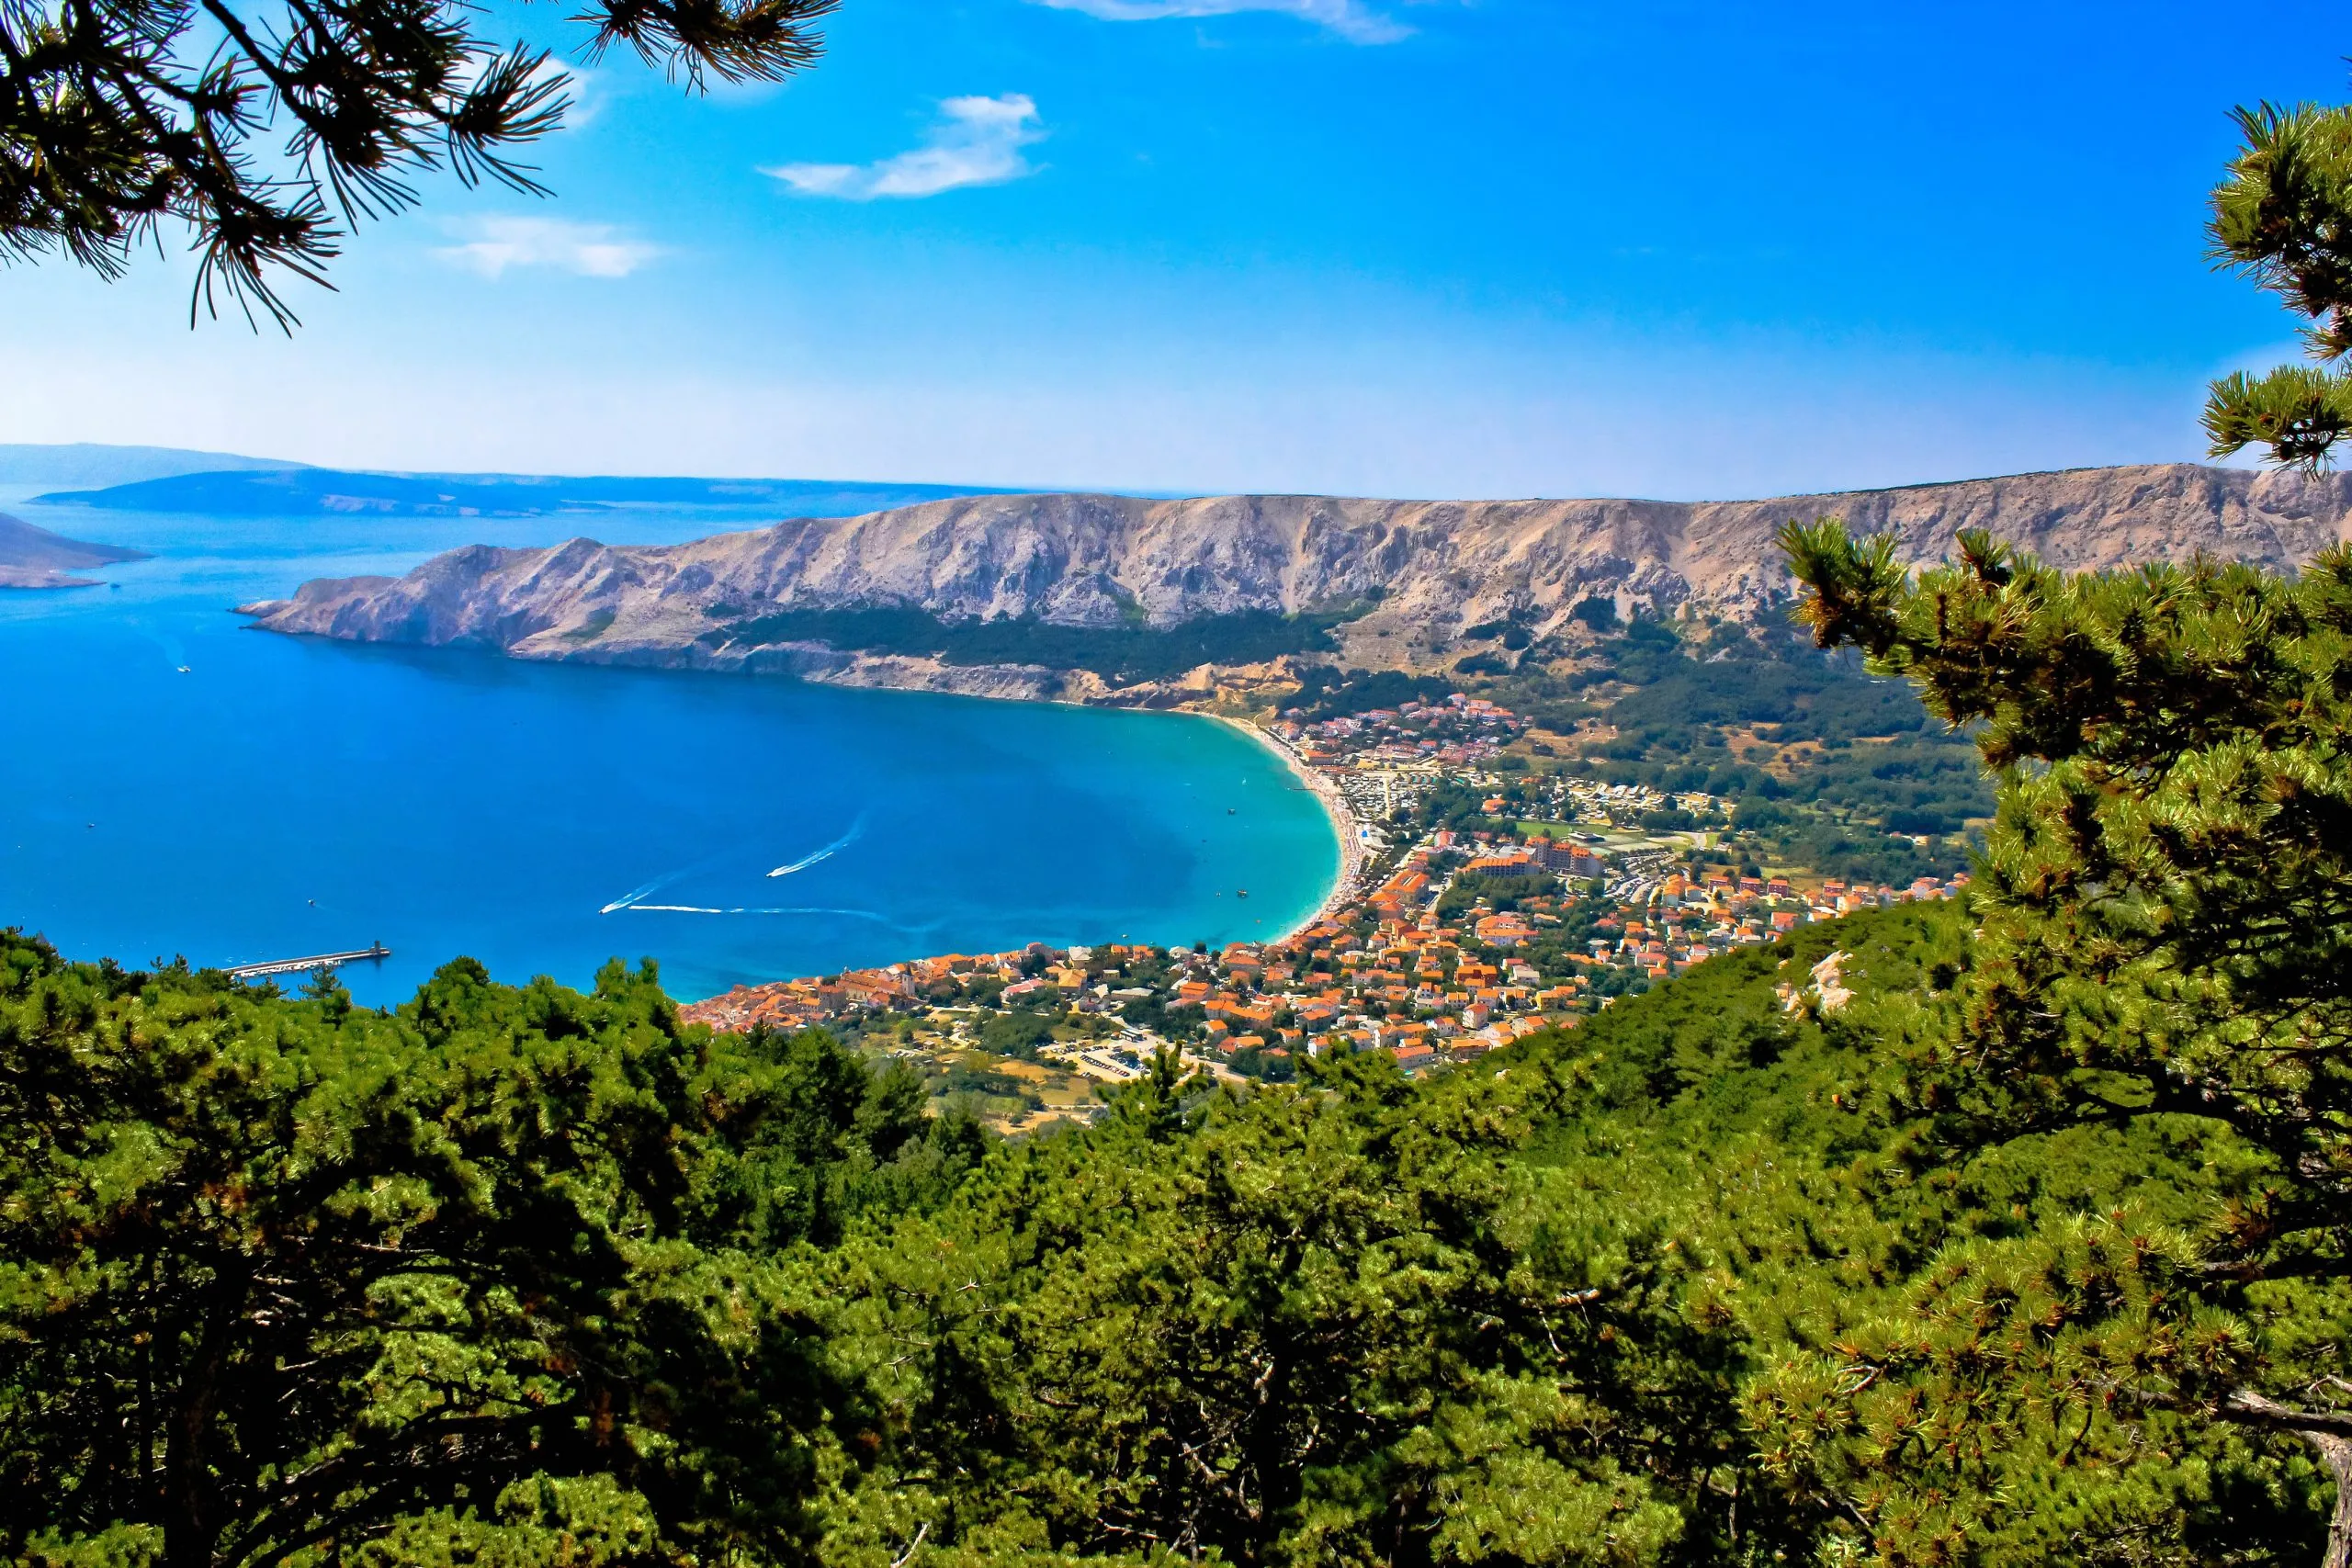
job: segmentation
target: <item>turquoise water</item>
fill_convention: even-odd
[[[0,508],[58,532],[148,549],[159,558],[97,573],[119,587],[0,595],[0,922],[41,933],[74,957],[228,964],[388,943],[391,960],[347,967],[344,979],[367,1005],[403,999],[437,963],[465,953],[511,980],[541,973],[582,985],[607,956],[654,956],[673,994],[695,998],[731,986],[939,953],[1102,941],[1217,942],[1278,933],[1308,913],[1335,876],[1340,851],[1321,809],[1271,752],[1223,726],[1191,717],[801,685],[779,679],[536,665],[470,652],[361,646],[250,632],[227,608],[322,575],[399,571],[458,542],[547,543],[585,529],[582,519],[209,519],[42,508],[0,491]],[[756,518],[649,511],[594,523],[605,536],[657,542],[751,525]]]

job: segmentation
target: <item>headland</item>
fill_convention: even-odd
[[[142,551],[70,538],[8,515],[0,514],[0,589],[60,589],[98,586],[96,580],[72,575],[79,571],[150,558]]]

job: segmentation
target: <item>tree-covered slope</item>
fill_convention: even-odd
[[[1451,1074],[1415,1081],[1376,1055],[1315,1063],[1303,1085],[1240,1093],[1159,1075],[1120,1095],[1093,1126],[988,1150],[967,1123],[922,1120],[919,1086],[814,1035],[737,1039],[678,1026],[651,974],[611,967],[593,993],[500,986],[459,962],[389,1015],[187,974],[74,966],[14,938],[0,966],[0,1546],[53,1562],[453,1562],[951,1563],[1201,1557],[1250,1563],[2171,1562],[2309,1561],[2326,1529],[2326,1484],[2304,1445],[2257,1427],[2133,1404],[2111,1359],[2070,1362],[2062,1340],[2092,1311],[2138,1325],[2151,1366],[2220,1319],[2155,1283],[2196,1229],[2261,1191],[2269,1161],[2218,1122],[2172,1114],[1956,1138],[1933,1098],[1934,1011],[1976,972],[1968,912],[1922,905],[1813,927]],[[2336,1320],[2320,1292],[2303,1286],[2237,1318],[2236,1374],[2278,1389],[2326,1361]]]
[[[199,1564],[322,1562],[364,1546],[379,1559],[674,1559],[681,1552],[788,1560],[808,1532],[818,1427],[865,1422],[855,1393],[833,1377],[791,1255],[830,1244],[864,1207],[906,1204],[944,1190],[978,1151],[969,1125],[924,1120],[918,1079],[873,1074],[822,1036],[737,1039],[680,1029],[651,973],[609,966],[589,997],[549,984],[495,986],[469,960],[450,964],[396,1014],[357,1010],[338,988],[292,999],[203,974],[63,964],[43,945],[0,935],[0,1546],[20,1560]]]

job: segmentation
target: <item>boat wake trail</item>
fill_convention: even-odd
[[[772,878],[784,876],[797,873],[829,858],[855,841],[862,835],[866,820],[865,815],[862,812],[841,837],[802,858],[776,867],[765,874]]]
[[[643,907],[642,901],[657,892],[686,877],[713,869],[727,861],[734,852],[730,850],[722,851],[678,870],[658,876],[602,908],[598,913],[607,915],[626,909]]]
[[[721,916],[751,915],[759,916],[806,916],[847,917],[869,920],[897,929],[906,929],[888,917],[870,910],[817,907],[741,907],[723,908],[669,904],[616,903],[607,911],[685,913]]]
[[[629,910],[722,915],[741,914],[792,914],[813,913],[842,914],[880,919],[860,910],[816,910],[795,908],[729,908],[650,903],[645,900],[683,879],[713,869],[738,852],[730,849],[653,879],[602,907],[598,913],[607,915]],[[837,853],[861,838],[866,823],[866,815],[861,812],[841,837],[805,856],[766,873],[769,877],[781,877],[809,867]]]
[[[673,874],[670,876],[657,879],[645,885],[602,908],[598,913],[607,915],[628,908],[637,907],[638,901],[649,896],[682,874]]]

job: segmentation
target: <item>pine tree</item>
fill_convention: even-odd
[[[1996,1217],[1975,1215],[1891,1311],[1824,1354],[1789,1358],[1751,1406],[1787,1467],[1870,1495],[1877,1550],[1895,1561],[1952,1555],[1989,1531],[1984,1499],[2031,1470],[2048,1512],[2064,1512],[2066,1467],[2118,1470],[2222,1428],[2305,1443],[2335,1488],[2326,1568],[2352,1565],[2352,1368],[2343,1364],[2352,1297],[2352,548],[2328,549],[2290,578],[2206,560],[2067,577],[1975,531],[1958,537],[1958,559],[1910,573],[1889,538],[1857,540],[1827,518],[1781,534],[1819,647],[1860,649],[1872,671],[1908,678],[1939,717],[1973,728],[2000,795],[1976,898],[1981,925],[1959,983],[1887,1023],[1901,1069],[1891,1097],[1927,1120],[1930,1145],[1956,1163],[2084,1132],[2147,1162],[2163,1201],[2002,1233]],[[2204,417],[2216,457],[2260,445],[2277,463],[2319,468],[2352,420],[2352,109],[2262,105],[2236,114],[2245,141],[2211,199],[2211,252],[2302,315],[2312,365],[2216,381]]]
[[[478,32],[478,9],[458,0],[286,0],[275,9],[219,0],[8,0],[0,6],[0,255],[25,259],[59,252],[110,278],[122,274],[137,246],[161,243],[166,223],[186,228],[200,258],[192,310],[230,303],[287,327],[296,319],[278,290],[283,276],[322,284],[349,229],[414,203],[413,176],[445,167],[468,186],[488,181],[535,195],[544,190],[516,151],[558,128],[566,113],[565,78],[543,50],[494,44]],[[820,46],[811,26],[839,0],[599,0],[584,13],[591,58],[619,45],[699,91],[706,79],[775,81],[812,64]],[[281,147],[265,148],[260,139],[279,124],[288,129]]]
[[[1928,1117],[1939,1159],[1958,1163],[2077,1129],[2109,1130],[2141,1149],[2191,1148],[2172,1212],[2086,1214],[1998,1243],[1958,1242],[1920,1274],[1905,1305],[1825,1358],[1792,1367],[1758,1403],[1761,1424],[1880,1499],[1880,1550],[1896,1560],[1928,1560],[1983,1528],[1965,1494],[2038,1445],[2046,1476],[2104,1452],[2110,1461],[2220,1424],[2301,1440],[2337,1484],[2328,1568],[2352,1562],[2352,1397],[2343,1355],[2352,1306],[2352,549],[2325,551],[2293,579],[2206,561],[2068,577],[1969,532],[1954,562],[1906,573],[1889,538],[1858,541],[1828,519],[1782,534],[1819,646],[1860,648],[1875,671],[1909,678],[1937,716],[1976,731],[2000,792],[1977,895],[1981,923],[1967,975],[1914,1019],[1899,1095]],[[1843,1436],[1825,1446],[1801,1434],[1823,1419]]]
[[[2352,378],[2339,366],[2352,346],[2352,108],[2266,104],[2235,112],[2245,142],[2212,197],[2209,233],[2215,262],[2243,271],[2310,323],[2301,332],[2313,365],[2282,367],[2258,378],[2239,372],[2213,383],[2203,418],[2214,457],[2224,457],[2258,445],[2277,462],[2314,468],[2352,426]]]
[[[494,986],[472,960],[454,960],[396,1013],[355,1009],[339,987],[298,1001],[182,967],[144,974],[62,963],[45,945],[0,931],[0,1560],[225,1568],[345,1562],[774,1562],[801,1560],[823,1428],[865,1435],[859,1399],[827,1372],[822,1344],[780,1261],[796,1244],[830,1242],[847,1211],[951,1187],[969,1160],[935,1146],[956,1132],[825,1035],[731,1037],[680,1026],[651,970],[607,964],[594,992]]]

